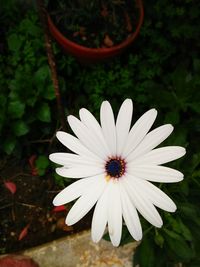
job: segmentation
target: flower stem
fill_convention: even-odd
[[[55,59],[52,47],[52,42],[48,27],[46,10],[44,6],[44,1],[42,0],[37,0],[37,4],[40,18],[42,26],[44,30],[45,45],[48,59],[48,62],[50,67],[52,80],[54,88],[56,98],[57,102],[57,107],[59,115],[60,122],[64,131],[67,129],[64,108],[62,104],[61,95],[59,85]]]

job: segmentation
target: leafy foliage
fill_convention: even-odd
[[[50,163],[47,157],[42,155],[40,155],[36,160],[36,168],[38,172],[39,175],[42,176],[46,173],[47,168],[49,167]]]
[[[38,23],[38,18],[36,12],[28,12],[18,24],[9,29],[5,36],[6,40],[6,44],[3,52],[0,56],[1,69],[0,80],[0,85],[1,89],[0,94],[0,106],[1,110],[0,117],[0,136],[3,141],[4,139],[2,150],[8,154],[13,153],[16,149],[18,154],[20,154],[20,149],[29,139],[39,139],[48,134],[51,128],[50,124],[52,117],[52,112],[50,108],[55,98],[54,90],[52,85],[49,68],[47,64],[47,59],[45,53],[41,27]]]

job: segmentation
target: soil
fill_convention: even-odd
[[[1,162],[0,179],[0,241],[0,254],[16,252],[45,243],[60,237],[66,236],[90,227],[91,221],[91,214],[85,217],[78,223],[73,226],[68,226],[64,223],[66,215],[72,204],[66,205],[64,210],[58,211],[54,210],[52,200],[57,193],[61,190],[55,183],[54,179],[51,173],[47,173],[41,177],[35,174],[27,162],[16,163],[16,160],[9,159],[5,162]],[[16,186],[16,192],[12,193],[4,184],[9,181]]]
[[[81,0],[72,2],[68,0],[50,0],[47,9],[53,21],[62,34],[72,41],[84,46],[92,48],[105,47],[109,48],[122,42],[131,34],[135,31],[138,22],[139,12],[137,5],[137,1],[133,0],[117,0],[103,1],[92,0],[94,1]]]

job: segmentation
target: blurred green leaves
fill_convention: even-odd
[[[42,176],[46,173],[46,171],[50,164],[50,162],[48,158],[46,156],[40,155],[36,160],[35,165],[36,163],[36,168],[38,172],[39,175]]]
[[[21,120],[17,120],[19,121],[15,121],[12,126],[12,128],[14,132],[14,134],[18,137],[22,136],[28,133],[29,132],[29,128],[27,124],[23,121]]]
[[[15,150],[18,155],[25,145],[28,144],[28,140],[41,139],[39,138],[47,136],[50,134],[42,123],[50,123],[52,118],[52,107],[55,107],[54,102],[55,96],[44,47],[43,33],[34,9],[21,16],[21,21],[17,20],[14,26],[8,29],[5,36],[7,44],[6,54],[1,54],[0,57],[1,70],[0,81],[0,106],[1,110],[0,119],[0,138],[4,140],[4,144],[1,148],[0,153],[12,154]],[[56,114],[54,110],[53,114]],[[49,129],[51,128],[49,124]]]
[[[45,103],[41,105],[38,110],[37,114],[37,118],[43,122],[50,122],[51,120],[51,114],[49,106],[47,103]]]
[[[14,52],[18,52],[22,44],[22,40],[17,36],[18,35],[14,33],[10,35],[9,36],[7,40],[8,42],[8,46],[10,50]]]
[[[25,104],[21,102],[18,100],[19,101],[15,100],[17,101],[10,101],[8,107],[8,113],[11,118],[16,119],[17,117],[17,119],[22,117],[24,113],[25,109]]]

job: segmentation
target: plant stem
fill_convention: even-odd
[[[63,105],[62,104],[61,96],[60,91],[59,85],[55,59],[52,47],[52,43],[51,38],[48,27],[47,18],[47,14],[44,5],[44,1],[42,0],[37,0],[37,4],[40,18],[42,26],[44,30],[45,44],[48,60],[49,65],[50,67],[52,80],[54,88],[56,98],[57,102],[57,107],[59,115],[59,117],[63,130],[67,130],[65,114]]]

